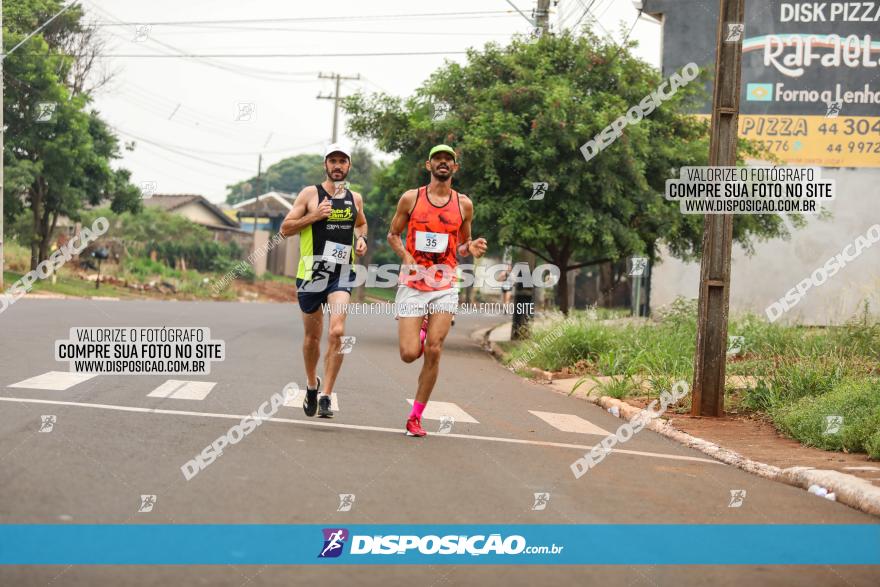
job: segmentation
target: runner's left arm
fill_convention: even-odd
[[[485,254],[488,245],[486,239],[479,237],[471,241],[471,226],[473,215],[473,203],[466,195],[460,195],[461,208],[463,221],[459,230],[458,239],[460,244],[456,252],[459,256],[465,256],[472,255],[476,258],[480,258]]]
[[[353,191],[353,195],[357,207],[358,213],[354,228],[355,242],[355,252],[358,257],[362,257],[366,254],[368,246],[368,229],[367,220],[364,211],[362,194]]]

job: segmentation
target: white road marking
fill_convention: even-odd
[[[88,403],[8,397],[0,397],[0,401],[23,403],[45,404],[92,408],[125,412],[187,416],[241,420],[246,416],[241,415],[136,407]],[[503,443],[575,449],[586,452],[592,450],[593,446],[510,438],[485,436],[449,433],[451,434],[433,434],[430,438],[453,438],[478,440]],[[390,433],[400,435],[404,434],[404,429],[361,425],[335,423],[312,420],[299,420],[272,417],[264,421],[284,423]],[[664,459],[724,465],[724,463],[712,459],[614,448],[611,452],[616,453]]]
[[[545,412],[529,410],[530,413],[538,417],[560,431],[604,436],[608,436],[610,433],[602,428],[576,415],[570,414]]]
[[[204,400],[216,384],[216,382],[197,381],[167,380],[149,393],[147,397],[193,400]]]
[[[437,420],[441,420],[443,416],[452,416],[456,422],[480,423],[456,404],[451,402],[435,401],[429,401],[424,410],[422,416],[424,419]],[[415,399],[407,399],[409,404],[413,405]]]
[[[50,371],[8,386],[12,388],[18,388],[62,391],[93,378],[98,374],[91,374],[75,373],[67,371]]]
[[[288,407],[301,408],[305,397],[306,389],[297,389],[294,393],[290,395],[288,399],[285,401],[284,406]],[[334,413],[339,411],[339,404],[338,395],[334,391],[331,395],[331,409]]]

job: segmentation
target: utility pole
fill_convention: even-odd
[[[530,323],[534,316],[536,309],[543,301],[544,292],[534,284],[528,287],[518,281],[513,288],[513,299],[514,305],[511,320],[511,340],[521,340],[529,337]],[[549,32],[549,12],[550,0],[537,0],[536,7],[533,11],[531,22],[535,28],[534,33],[538,38]],[[529,251],[522,250],[518,256],[522,260],[518,262],[528,264],[529,274],[533,275],[537,262],[535,254]],[[517,263],[511,263],[511,268]]]
[[[261,170],[262,154],[259,154],[258,161],[258,173],[256,183],[256,195],[253,207],[253,232],[254,236],[253,245],[254,251],[256,251],[256,239],[258,215],[257,212],[260,201]]]
[[[537,0],[537,5],[534,13],[535,25],[536,27],[541,29],[541,34],[549,31],[549,14],[550,0]]]
[[[337,142],[338,132],[338,119],[339,103],[342,98],[340,95],[340,84],[341,80],[360,80],[360,74],[353,76],[342,76],[338,73],[332,74],[327,74],[319,73],[319,79],[335,79],[335,93],[332,95],[325,96],[320,92],[316,99],[329,99],[334,101],[333,123],[332,132],[332,143]]]
[[[730,287],[730,276],[733,215],[708,214],[704,216],[696,346],[691,415],[717,417],[723,416]],[[715,81],[714,85],[709,162],[709,166],[736,166],[739,105],[741,78],[742,41],[745,35],[743,30],[736,31],[744,25],[745,0],[721,0],[717,28]]]

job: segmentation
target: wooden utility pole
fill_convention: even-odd
[[[333,121],[332,132],[332,143],[337,142],[338,132],[338,119],[339,103],[342,98],[340,95],[340,84],[341,80],[360,80],[360,74],[353,76],[342,76],[338,73],[332,74],[327,74],[319,73],[319,79],[335,79],[335,94],[326,96],[321,93],[316,97],[319,99],[330,99],[334,101]]]
[[[258,214],[257,212],[260,201],[261,179],[262,159],[262,155],[260,152],[258,159],[258,173],[256,181],[256,187],[255,191],[256,193],[255,200],[253,204],[253,232],[254,236],[253,245],[253,250],[256,251],[256,238],[258,218]]]
[[[692,405],[692,415],[719,417],[723,415],[730,288],[730,274],[733,215],[706,214],[702,250]],[[715,80],[714,84],[709,161],[709,166],[736,166],[739,102],[741,79],[742,41],[744,37],[745,0],[721,0],[717,28]]]
[[[549,32],[549,12],[550,0],[537,0],[537,6],[534,14],[535,22],[535,26],[542,29],[541,34]]]
[[[511,340],[519,340],[528,338],[530,330],[530,323],[534,316],[536,306],[544,299],[539,287],[531,286],[527,287],[519,281],[513,286],[513,296],[514,310],[512,314],[511,331]],[[533,10],[531,23],[540,33],[536,36],[542,36],[549,33],[549,12],[550,0],[537,0],[535,9]],[[529,251],[522,250],[518,256],[520,261],[528,264],[529,274],[533,275],[537,262],[535,254]],[[511,260],[511,269],[518,264],[515,260]],[[543,178],[535,178],[539,180]]]

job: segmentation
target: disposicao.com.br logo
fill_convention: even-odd
[[[469,555],[473,556],[488,555],[553,554],[560,554],[565,547],[554,544],[547,546],[528,546],[523,535],[512,534],[505,537],[498,533],[486,535],[402,535],[349,535],[349,531],[343,527],[334,529],[323,529],[323,546],[319,558],[338,557],[343,551],[346,540],[350,538],[349,555]]]

